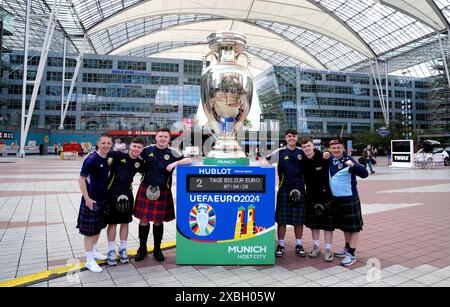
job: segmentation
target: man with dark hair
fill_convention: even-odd
[[[305,188],[303,178],[303,171],[301,165],[297,162],[302,159],[302,150],[297,146],[298,134],[294,129],[288,129],[285,133],[285,140],[287,145],[276,150],[265,157],[261,157],[261,165],[266,166],[278,162],[277,166],[279,181],[279,187],[277,195],[276,217],[277,227],[278,243],[275,256],[282,257],[284,252],[286,228],[288,224],[293,225],[296,239],[296,254],[302,257],[307,255],[304,250],[302,242],[303,226],[305,219],[305,202],[304,198]]]
[[[137,194],[134,212],[134,216],[140,220],[139,229],[139,234],[140,246],[134,261],[140,261],[144,259],[147,253],[147,241],[150,228],[149,222],[153,222],[153,229],[154,245],[153,256],[158,261],[164,261],[164,257],[161,250],[161,243],[163,235],[163,222],[167,222],[175,219],[175,213],[173,199],[171,189],[173,171],[177,165],[190,164],[192,160],[185,157],[175,149],[169,147],[170,137],[170,130],[166,128],[158,129],[155,137],[156,145],[149,146],[145,147],[141,155],[146,164],[144,177],[141,183]]]
[[[102,213],[104,209],[104,204],[107,197],[107,188],[109,167],[107,161],[107,155],[112,146],[112,136],[106,133],[102,133],[97,141],[98,151],[93,152],[90,156],[85,159],[80,174],[79,183],[82,195],[77,224],[80,234],[84,235],[84,245],[86,253],[86,268],[93,272],[101,272],[102,270],[95,260],[106,260],[107,257],[99,253],[96,249],[96,244],[98,241],[101,230],[107,226]]]
[[[353,158],[344,153],[344,146],[340,140],[332,140],[330,143],[330,149],[332,156],[330,160],[329,169],[330,186],[333,197],[333,206],[335,206],[335,225],[344,232],[346,245],[344,249],[334,254],[337,257],[344,258],[341,262],[341,266],[352,266],[356,261],[355,253],[359,237],[359,233],[362,229],[363,223],[361,210],[361,206],[357,189],[356,176],[363,178],[368,177],[368,173],[365,167],[356,162]]]
[[[121,224],[120,231],[120,239],[119,258],[121,263],[128,263],[129,259],[126,248],[129,229],[129,224],[132,220],[132,216],[134,200],[132,190],[133,179],[137,172],[144,172],[144,160],[140,156],[144,147],[144,141],[140,138],[133,138],[131,142],[127,153],[120,151],[110,151],[107,158],[112,158],[110,165],[111,169],[108,180],[108,197],[106,221],[108,225],[107,232],[109,250],[107,257],[107,263],[110,265],[117,265],[116,253],[115,249],[116,245],[115,241],[116,235],[117,224]]]
[[[313,139],[309,137],[301,139],[301,147],[304,153],[304,158],[300,161],[304,171],[304,177],[306,192],[306,226],[311,229],[313,240],[313,250],[309,253],[309,257],[314,258],[320,256],[320,230],[323,229],[325,237],[325,246],[324,261],[329,262],[333,261],[334,257],[332,251],[332,238],[334,229],[333,218],[332,196],[330,191],[328,169],[329,171],[329,157],[331,155],[327,152],[323,153],[314,148]]]

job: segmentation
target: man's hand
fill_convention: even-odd
[[[260,166],[266,166],[264,167],[270,166],[270,164],[265,158],[261,158],[260,161]]]
[[[86,201],[86,205],[92,212],[93,210],[93,206],[96,201],[90,198],[88,198],[84,201]]]
[[[345,163],[346,165],[350,167],[354,166],[354,164],[351,160],[347,160]]]
[[[328,151],[324,151],[326,152],[323,152],[323,158],[324,160],[328,160],[330,157],[331,156],[329,152]]]
[[[178,163],[174,162],[170,164],[166,167],[166,169],[169,173],[170,172],[178,165],[176,164]]]

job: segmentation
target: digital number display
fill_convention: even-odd
[[[239,192],[242,193],[265,193],[265,175],[187,175],[187,192],[210,192],[233,193]]]

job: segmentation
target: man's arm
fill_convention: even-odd
[[[261,156],[260,160],[260,165],[263,166],[269,166],[273,164],[274,163],[278,162],[280,149],[278,149],[265,156]]]
[[[349,173],[354,174],[359,177],[364,178],[368,177],[368,172],[366,168],[358,163],[357,163],[351,158],[345,162],[346,165],[350,167],[349,172]]]
[[[79,186],[86,203],[86,206],[91,210],[93,210],[93,205],[95,202],[96,201],[90,198],[87,190],[86,179],[88,177],[80,176],[79,181]]]
[[[176,166],[181,165],[187,165],[192,163],[192,159],[190,158],[183,158],[183,159],[176,161],[168,165],[166,169],[167,169],[168,172],[171,172]]]

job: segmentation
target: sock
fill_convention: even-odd
[[[318,249],[320,246],[320,240],[313,240],[314,247],[315,245]]]
[[[127,241],[125,240],[121,240],[120,243],[120,249],[126,249],[127,247]]]
[[[332,244],[326,243],[325,245],[325,249],[327,249],[331,250],[332,248]]]
[[[278,243],[280,246],[284,247],[284,240],[279,240]]]
[[[108,242],[108,250],[111,251],[115,251],[115,247],[116,247],[115,241],[110,241],[112,242]]]
[[[349,248],[348,251],[353,257],[355,254],[356,249],[354,248]]]
[[[157,225],[153,224],[153,228],[154,246],[154,250],[158,250],[162,249],[160,248],[163,235],[164,227],[161,223],[161,225]]]
[[[147,242],[148,236],[150,229],[150,225],[148,224],[144,226],[139,224],[139,237],[140,245],[139,249],[147,251]]]
[[[350,247],[349,243],[347,241],[345,244],[345,248],[348,250]]]
[[[87,251],[86,253],[85,251],[86,258],[86,262],[89,262],[94,260],[94,256],[92,252],[93,251]]]
[[[302,239],[296,239],[296,245],[302,245]]]

